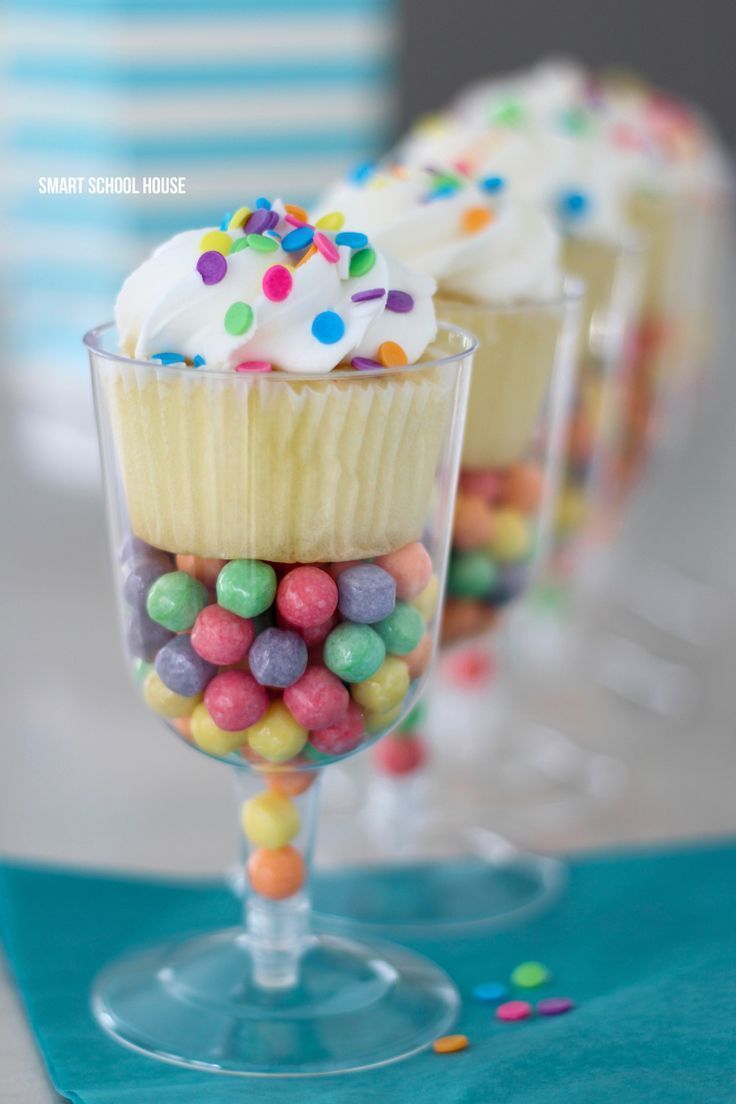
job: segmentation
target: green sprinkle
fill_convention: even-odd
[[[376,255],[374,250],[370,246],[360,250],[353,255],[350,261],[349,272],[350,277],[359,277],[365,275],[373,268],[376,261]]]
[[[544,984],[550,980],[551,976],[549,969],[539,962],[533,961],[529,961],[518,965],[513,971],[511,975],[511,982],[514,986],[522,988],[535,988]]]
[[[520,125],[523,121],[525,112],[523,107],[517,100],[506,100],[491,110],[490,117],[490,123],[498,125],[511,127]]]
[[[251,233],[246,236],[247,245],[259,252],[267,253],[276,251],[279,247],[278,241],[273,238],[263,235],[255,233]]]
[[[586,133],[590,130],[591,122],[591,118],[588,112],[581,108],[572,108],[562,112],[561,120],[564,128],[569,132],[576,135],[582,135]]]
[[[253,320],[253,311],[250,305],[240,301],[236,301],[228,309],[225,315],[224,324],[226,331],[232,335],[237,336],[243,335],[251,327]]]
[[[243,236],[243,237],[236,239],[234,243],[230,252],[233,253],[239,252],[248,247],[249,243],[248,240],[248,236]]]

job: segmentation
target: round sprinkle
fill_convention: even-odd
[[[231,253],[235,253],[243,250],[248,247],[248,241],[247,237],[241,237],[235,241],[232,248]]]
[[[296,215],[287,213],[284,217],[286,222],[290,225],[297,228],[302,227],[309,225],[308,222],[303,219],[298,218]]]
[[[523,1020],[529,1018],[532,1012],[532,1007],[529,1002],[520,1000],[512,1000],[498,1006],[495,1014],[497,1019],[506,1022],[513,1022]]]
[[[316,248],[327,261],[331,263],[337,263],[339,260],[339,251],[333,242],[325,235],[317,231],[314,234],[314,244]]]
[[[193,360],[193,364],[195,368],[200,368],[205,366],[206,362],[205,358],[200,355],[196,355]]]
[[[345,334],[345,325],[341,317],[336,312],[328,310],[320,313],[313,319],[311,330],[312,334],[320,343],[328,345],[338,343]]]
[[[408,313],[414,308],[414,299],[409,293],[399,290],[393,289],[388,292],[386,304],[386,309],[398,313]]]
[[[256,208],[260,209],[271,210],[271,202],[267,198],[263,197],[256,198]]]
[[[501,983],[492,981],[480,983],[473,988],[472,993],[473,997],[480,1002],[489,1003],[495,1003],[504,999],[508,993],[507,987]]]
[[[259,234],[272,226],[271,210],[257,209],[250,216],[244,224],[243,229],[246,234]]]
[[[292,290],[293,280],[291,273],[284,265],[277,264],[270,267],[264,274],[262,281],[262,290],[267,299],[273,302],[280,302],[286,299]]]
[[[552,1016],[564,1014],[570,1011],[574,1008],[574,1003],[570,998],[558,997],[553,997],[540,1000],[535,1007],[539,1015]]]
[[[226,256],[231,251],[233,243],[232,239],[228,233],[220,230],[211,230],[204,234],[199,243],[199,248],[201,253],[205,253],[211,251],[216,251]]]
[[[306,251],[303,255],[296,263],[293,267],[297,268],[304,264],[311,259],[312,256],[316,255],[317,251],[316,245],[312,244]]]
[[[278,242],[272,238],[256,233],[249,233],[247,237],[248,246],[259,252],[272,252],[278,250],[279,246]]]
[[[454,1053],[468,1048],[469,1044],[469,1038],[465,1035],[457,1034],[437,1038],[432,1044],[434,1052],[440,1054]]]
[[[461,219],[461,228],[464,233],[471,234],[475,234],[486,228],[492,221],[493,216],[490,211],[483,207],[476,206],[467,208],[462,214]]]
[[[302,206],[288,203],[284,205],[284,210],[305,224],[308,224],[308,215],[306,210]]]
[[[349,179],[358,184],[366,183],[373,174],[375,170],[372,162],[363,162],[355,167],[349,174]]]
[[[354,293],[351,297],[351,301],[358,303],[372,300],[383,297],[386,293],[385,288],[372,288]]]
[[[376,260],[376,253],[372,248],[367,247],[353,254],[349,266],[349,273],[350,277],[354,278],[362,276],[368,273],[374,267]]]
[[[283,239],[282,248],[287,252],[295,252],[305,248],[311,245],[314,235],[314,229],[310,226],[301,226],[289,232]]]
[[[253,311],[250,305],[241,301],[235,301],[228,309],[225,315],[224,323],[226,331],[234,336],[244,335],[251,326],[253,321]]]
[[[355,356],[357,357],[352,358],[351,365],[355,370],[372,370],[383,367],[378,361],[369,358]]]
[[[584,193],[572,190],[564,193],[560,197],[558,203],[559,212],[563,219],[570,221],[574,221],[584,217],[589,208],[589,199]]]
[[[534,988],[542,985],[549,981],[551,977],[551,971],[541,963],[536,961],[529,961],[520,964],[513,971],[511,975],[511,983],[515,986],[523,988]]]
[[[500,176],[496,175],[494,176],[490,176],[478,182],[482,190],[490,194],[496,194],[501,191],[502,191],[505,186],[505,179]]]
[[[385,341],[380,345],[377,353],[379,362],[385,367],[401,367],[408,364],[408,359],[405,351],[402,346],[395,342],[391,341]]]
[[[173,352],[160,352],[152,356],[150,360],[157,360],[163,365],[171,365],[186,362],[186,358],[181,354]]]
[[[368,245],[368,238],[365,233],[344,231],[336,234],[335,242],[338,246],[343,245],[355,250],[360,250]]]
[[[218,283],[223,279],[227,272],[227,262],[224,256],[221,252],[215,250],[211,250],[204,253],[199,257],[196,267],[205,285],[213,285]]]
[[[344,213],[335,211],[326,214],[316,221],[315,225],[316,229],[334,231],[340,231],[343,226],[345,221]]]
[[[250,208],[246,206],[242,206],[230,217],[228,228],[231,229],[238,229],[242,228],[250,217],[252,213]]]
[[[253,372],[262,373],[272,371],[272,366],[270,362],[256,360],[252,361],[246,361],[242,362],[235,367],[235,372]]]
[[[503,126],[517,126],[521,124],[524,118],[525,113],[522,104],[513,99],[507,99],[498,104],[491,113],[489,122]]]

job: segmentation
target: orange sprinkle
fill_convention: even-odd
[[[462,1034],[455,1034],[438,1038],[432,1043],[435,1053],[442,1054],[457,1052],[466,1049],[469,1045],[469,1041],[467,1036]]]
[[[392,367],[400,367],[408,364],[408,359],[405,351],[402,346],[395,342],[391,341],[385,341],[380,346],[377,353],[377,357],[382,366],[387,368]]]
[[[299,205],[291,204],[284,204],[284,209],[296,218],[306,223],[309,223],[308,215],[305,209]]]
[[[483,207],[477,206],[468,208],[464,211],[461,217],[461,227],[464,232],[470,234],[478,233],[491,223],[493,217],[491,212]]]
[[[309,248],[303,256],[296,264],[293,268],[297,268],[304,264],[313,256],[318,252],[317,247],[311,244]]]

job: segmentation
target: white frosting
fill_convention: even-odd
[[[377,249],[373,268],[362,277],[341,276],[345,269],[317,253],[291,271],[293,286],[287,298],[277,303],[268,299],[262,289],[263,275],[274,265],[294,265],[301,255],[283,251],[259,252],[249,247],[227,255],[227,274],[217,283],[206,285],[196,267],[206,229],[183,232],[160,246],[125,282],[117,298],[115,314],[121,350],[138,359],[148,359],[162,352],[178,353],[190,361],[203,356],[208,369],[233,369],[243,361],[265,361],[279,369],[295,373],[316,374],[329,371],[356,355],[374,358],[382,341],[392,340],[402,346],[410,363],[417,361],[437,333],[432,297],[437,285],[427,274],[414,272]],[[335,343],[323,344],[312,333],[313,319],[325,310],[337,313],[346,327],[343,336]],[[229,334],[223,321],[230,305],[243,301],[253,309],[253,322],[243,335]],[[401,290],[413,296],[414,308],[405,314],[386,309],[388,290]],[[352,295],[375,287],[385,290],[381,297],[354,303]],[[233,242],[243,237],[243,230],[229,230]],[[294,228],[284,223],[276,229],[287,232]],[[332,241],[336,233],[324,231]]]
[[[559,257],[560,239],[549,218],[537,207],[515,200],[507,187],[491,195],[466,179],[450,194],[432,198],[436,176],[428,170],[417,168],[403,172],[378,172],[364,182],[340,182],[325,195],[319,205],[321,211],[342,211],[348,227],[362,226],[374,241],[414,268],[435,278],[441,290],[476,301],[490,303],[546,300],[560,293],[562,279]],[[462,219],[469,208],[484,208],[491,217],[489,224],[476,232],[467,232]]]

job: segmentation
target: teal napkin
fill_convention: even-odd
[[[423,942],[417,948],[440,963],[457,982],[465,1000],[457,1028],[470,1036],[470,1050],[445,1056],[426,1053],[405,1062],[356,1075],[293,1081],[252,1081],[182,1070],[152,1061],[117,1046],[97,1029],[87,1007],[91,978],[104,963],[125,949],[171,934],[231,924],[237,920],[238,906],[223,886],[102,876],[8,864],[0,866],[0,933],[49,1074],[59,1092],[80,1104],[219,1104],[253,1099],[260,1104],[375,1104],[377,1099],[403,1104],[729,1104],[736,1100],[736,846],[721,845],[669,852],[634,853],[579,859],[572,863],[569,889],[551,911],[524,926],[483,937]],[[503,1025],[469,995],[481,980],[506,980],[514,966],[527,959],[539,959],[553,971],[554,981],[534,994],[572,996],[578,1007],[566,1016]]]

